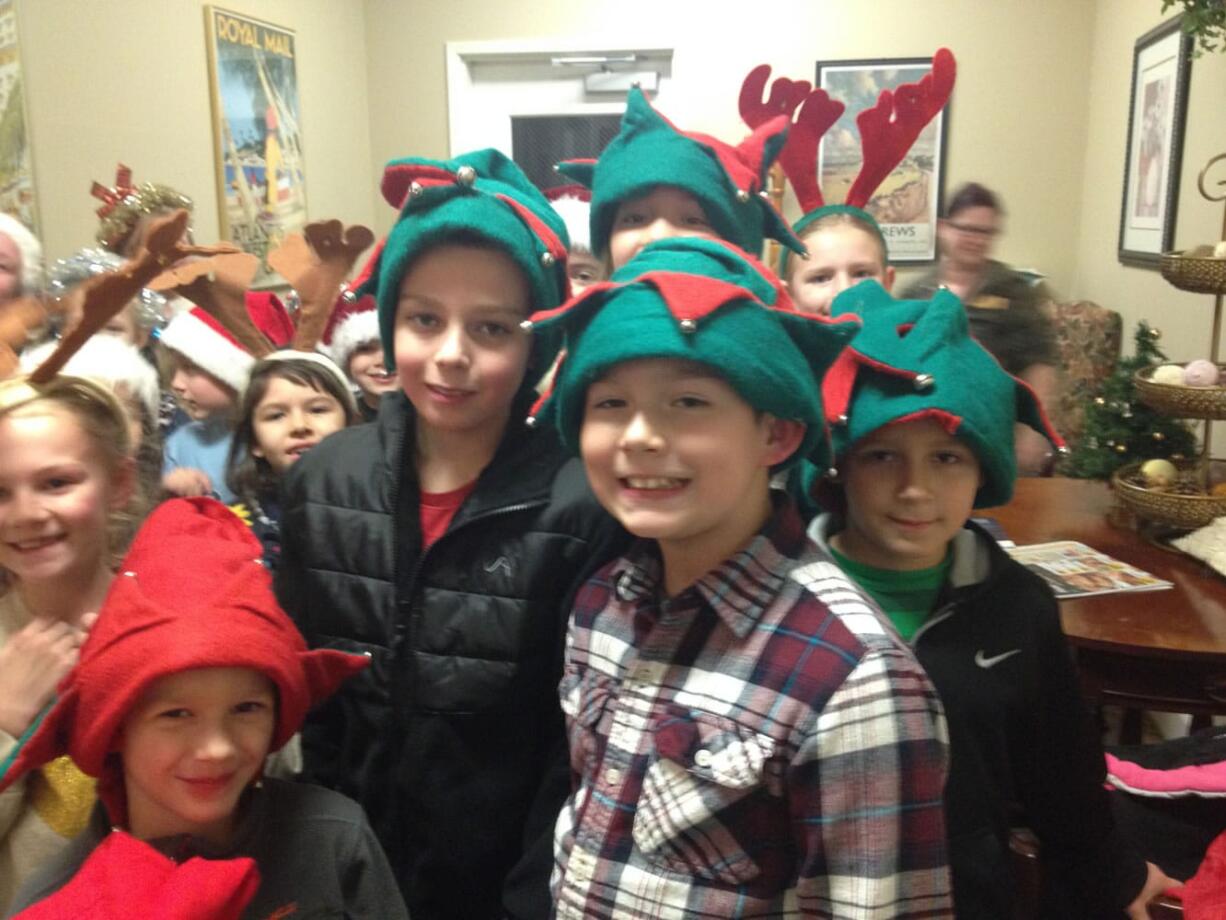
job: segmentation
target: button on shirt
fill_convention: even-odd
[[[945,728],[938,698],[910,652],[823,550],[807,540],[792,505],[783,505],[749,546],[675,597],[662,601],[662,571],[654,544],[646,540],[592,578],[577,596],[560,690],[578,786],[558,817],[552,884],[558,918],[776,917],[952,917],[941,798],[946,768]]]

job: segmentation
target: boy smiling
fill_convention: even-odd
[[[577,784],[557,823],[553,885],[559,917],[764,916],[950,916],[941,801],[945,752],[939,702],[913,657],[823,551],[805,540],[799,515],[784,494],[771,494],[770,475],[805,455],[820,463],[827,451],[817,381],[855,328],[781,309],[766,308],[780,296],[777,283],[736,249],[716,240],[672,239],[649,245],[609,283],[536,320],[534,329],[564,328],[568,354],[542,415],[555,421],[566,445],[579,450],[600,502],[639,540],[627,554],[592,576],[575,601],[561,690]]]

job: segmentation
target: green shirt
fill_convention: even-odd
[[[905,571],[879,568],[862,564],[847,557],[831,545],[830,549],[838,566],[878,603],[904,639],[909,642],[931,613],[941,588],[945,581],[952,563],[952,554],[947,552],[945,559],[935,567]]]

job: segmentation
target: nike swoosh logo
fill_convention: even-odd
[[[1021,653],[1022,649],[1015,649],[990,657],[986,656],[984,650],[980,649],[976,653],[974,660],[979,667],[986,669],[991,668],[1005,660],[1013,656]]]

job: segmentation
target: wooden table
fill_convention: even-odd
[[[1019,478],[1012,503],[981,513],[999,520],[1007,535],[1019,545],[1060,540],[1076,540],[1174,583],[1172,590],[1104,595],[1060,601],[1063,628],[1075,650],[1086,694],[1101,703],[1113,703],[1127,707],[1199,714],[1226,714],[1226,577],[1189,557],[1147,543],[1133,531],[1111,527],[1106,518],[1113,501],[1105,483],[1061,478]]]

